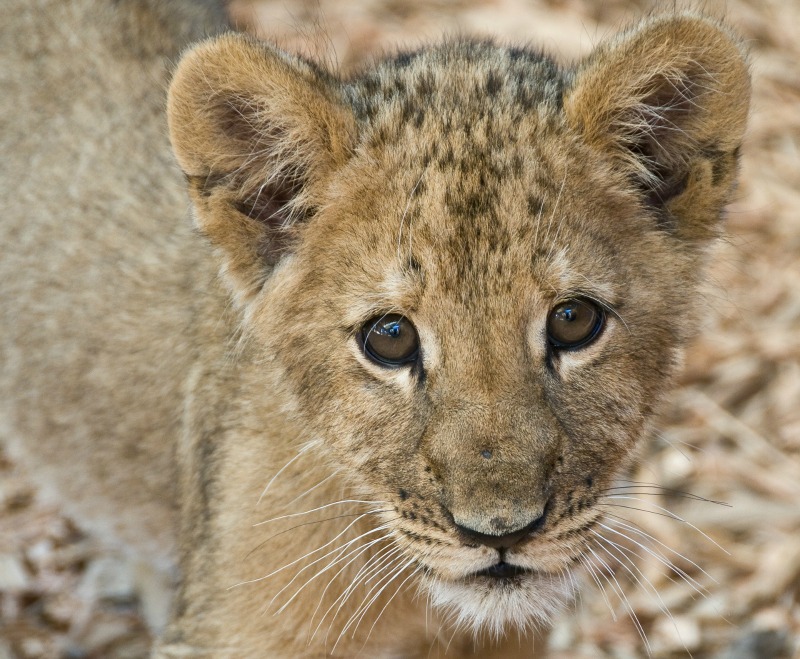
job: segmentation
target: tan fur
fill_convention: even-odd
[[[162,113],[165,66],[189,38],[214,29],[214,10],[175,3],[121,4],[114,10],[44,0],[20,5],[3,27],[2,162],[3,232],[0,395],[4,436],[69,502],[76,516],[168,566],[177,559],[182,577],[171,621],[155,656],[274,657],[441,656],[529,656],[534,632],[573,594],[569,573],[587,551],[605,494],[634,450],[693,330],[694,293],[708,239],[716,233],[734,178],[749,96],[748,71],[737,42],[715,21],[692,15],[654,17],[599,48],[572,71],[562,71],[540,54],[459,40],[385,61],[349,81],[242,35],[228,34],[201,42],[181,59],[170,88],[168,112],[173,149],[188,184],[198,236],[186,216],[181,176],[169,158]],[[411,318],[421,337],[421,365],[387,369],[370,361],[358,346],[358,328],[375,316],[395,311]],[[578,295],[600,300],[610,309],[600,338],[581,350],[552,354],[545,345],[544,320],[556,302]],[[503,583],[469,576],[498,562],[498,551],[465,538],[455,523],[493,537],[545,515],[504,557],[531,573]],[[152,20],[176,30],[147,37]]]

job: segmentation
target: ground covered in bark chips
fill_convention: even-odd
[[[574,612],[563,616],[548,639],[550,657],[710,657],[722,659],[767,659],[800,655],[800,210],[800,40],[800,3],[796,0],[728,0],[724,12],[731,24],[745,36],[752,49],[755,91],[751,125],[744,151],[741,188],[728,216],[728,237],[718,247],[705,293],[705,330],[690,350],[681,386],[665,408],[658,430],[629,479],[637,485],[612,513],[636,523],[650,538],[630,533],[633,542],[608,533],[607,552],[599,557],[615,575],[601,578],[605,596],[590,577]],[[164,600],[149,571],[104,548],[58,510],[41,503],[22,470],[0,454],[0,659],[51,657],[145,657],[150,640],[145,620],[159,618]],[[566,61],[589,50],[599,40],[655,6],[653,2],[612,0],[258,0],[255,4],[239,0],[231,6],[240,22],[292,50],[318,56],[345,69],[399,46],[415,46],[445,33],[461,32],[539,44]],[[722,12],[722,3],[710,2],[707,9]],[[665,570],[665,557],[676,566]]]

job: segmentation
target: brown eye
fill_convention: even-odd
[[[360,333],[360,342],[365,354],[374,361],[384,366],[398,366],[416,360],[419,350],[419,341],[417,333],[412,323],[406,318],[397,314],[387,314],[373,319],[365,324]]]
[[[598,336],[604,321],[604,313],[598,305],[589,300],[575,298],[560,303],[551,310],[547,320],[547,332],[548,340],[553,347],[563,349],[573,349],[581,347],[589,343]]]

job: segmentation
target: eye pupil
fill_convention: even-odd
[[[419,350],[419,341],[417,333],[412,323],[406,318],[397,314],[389,314],[372,319],[365,324],[360,333],[360,343],[366,356],[376,363],[385,366],[399,366],[413,361],[417,358]]]
[[[604,322],[604,315],[602,310],[596,303],[585,299],[576,298],[568,300],[557,305],[551,310],[547,322],[547,329],[548,341],[553,347],[561,349],[574,349],[585,346],[596,338],[599,334]]]

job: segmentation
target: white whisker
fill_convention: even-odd
[[[608,495],[604,498],[611,499],[617,499],[622,500],[626,499],[636,501],[653,506],[667,516],[688,526],[701,535],[707,540],[730,557],[730,553],[726,550],[709,536],[697,527],[685,519],[669,510],[650,501],[636,497],[624,495]],[[648,512],[646,509],[641,512]]]
[[[346,623],[341,630],[337,639],[337,644],[345,632],[347,627],[352,621],[357,614],[366,599],[384,579],[392,574],[394,569],[403,559],[402,552],[397,552],[381,561],[381,565],[375,569],[370,571],[372,575],[381,574],[378,584],[374,586],[366,593],[361,605],[358,605]],[[351,583],[346,590],[337,600],[339,603],[328,627],[328,631],[325,638],[325,644],[327,647],[327,641],[336,619],[347,601],[352,595],[359,585],[364,585],[363,578],[360,583],[355,581]]]
[[[613,621],[616,622],[617,618],[616,613],[608,597],[605,589],[599,577],[595,568],[585,556],[579,556],[579,560],[586,569],[598,587],[609,611]]]
[[[606,538],[596,531],[590,531],[602,542],[611,546],[605,550],[614,558],[618,559],[620,564],[642,588],[646,592],[651,592],[655,595],[659,609],[669,618],[676,632],[678,637],[684,645],[684,649],[689,651],[682,639],[680,631],[671,612],[664,601],[659,591],[646,576],[631,558],[627,554],[631,554],[636,557],[639,557],[634,552]]]
[[[341,471],[337,469],[333,472],[324,478],[315,485],[310,488],[287,503],[285,507],[289,506],[306,496],[313,491],[318,488],[329,480],[334,477]]]
[[[233,585],[227,589],[230,589],[253,583],[256,583],[267,579],[301,562],[310,556],[324,549],[332,544],[343,535],[354,525],[361,519],[369,515],[371,513],[364,513],[351,522],[338,534],[332,539],[320,547],[311,551],[278,569],[275,570],[266,575],[255,579],[243,581]],[[377,527],[368,531],[342,546],[344,546],[378,530],[383,530],[387,527]],[[313,562],[315,563],[341,548],[339,547]]]
[[[299,450],[295,456],[291,458],[288,462],[275,473],[266,486],[259,497],[256,505],[260,504],[274,482],[282,473],[305,453],[309,449],[316,444],[312,442],[305,445]]]
[[[325,612],[310,637],[309,642],[314,638],[324,622],[327,616],[336,605],[342,598],[347,599],[347,595],[350,590],[355,588],[362,578],[367,572],[371,572],[375,566],[384,563],[388,556],[395,555],[402,550],[398,547],[390,545],[380,549],[376,554],[369,558],[352,579],[351,583],[334,601]],[[310,619],[309,628],[310,628],[320,608],[329,589],[342,572],[358,558],[358,555],[345,564],[329,581],[325,588],[321,593],[319,602]]]
[[[413,570],[398,586],[392,595],[375,618],[368,632],[364,642],[366,644],[381,616],[398,594],[403,587],[410,579],[418,574],[422,569],[419,565],[417,569]]]
[[[666,556],[651,547],[648,547],[638,542],[633,538],[601,523],[600,526],[605,529],[622,537],[638,546],[669,569],[674,570],[677,574],[700,594],[707,597],[708,591],[702,585],[689,575]],[[682,554],[672,549],[660,541],[646,533],[629,525],[621,524],[617,520],[616,522],[625,528],[646,538],[658,544],[681,559],[685,561],[691,565],[712,581],[718,583],[715,579],[696,563]],[[607,520],[610,522],[615,522],[615,520]]]
[[[355,504],[388,505],[389,502],[381,501],[364,500],[354,499],[346,499],[326,504],[303,512],[286,514],[275,517],[253,524],[253,527],[257,527],[277,521],[306,515],[338,505],[342,505],[350,503]]]
[[[589,546],[586,546],[588,550],[594,557],[605,569],[607,573],[601,573],[618,596],[628,612],[629,616],[645,646],[648,656],[652,656],[652,649],[644,629],[617,578],[610,566]]]
[[[389,574],[389,578],[381,585],[384,580],[379,580],[367,594],[363,603],[351,617],[340,633],[339,637],[331,650],[332,655],[335,651],[336,647],[349,628],[354,625],[351,638],[354,638],[357,629],[367,611],[389,585],[402,574],[404,570],[415,562],[415,559],[410,559],[394,572]],[[366,601],[369,596],[379,585],[380,587],[372,598]]]
[[[326,566],[322,569],[318,571],[307,580],[296,591],[276,612],[276,615],[282,613],[301,592],[313,581],[341,562],[353,556],[353,561],[374,545],[387,539],[391,534],[386,534],[363,545],[347,551],[342,555],[337,556]],[[278,596],[285,591],[306,568],[303,568],[282,588],[277,592],[270,602],[270,606]],[[348,547],[350,543],[342,548]]]

